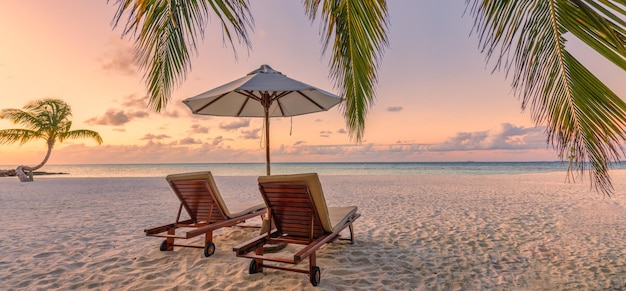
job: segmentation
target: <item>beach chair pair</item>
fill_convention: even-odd
[[[212,240],[212,232],[218,228],[236,225],[256,216],[266,215],[266,225],[270,226],[260,235],[232,248],[238,257],[252,258],[248,269],[250,274],[262,272],[266,268],[303,273],[308,274],[312,285],[317,286],[321,279],[321,270],[316,264],[316,251],[325,244],[340,239],[354,243],[354,235],[353,222],[360,217],[356,206],[344,207],[327,207],[319,178],[316,173],[258,177],[258,184],[264,203],[248,205],[237,212],[230,212],[224,203],[210,172],[199,172],[183,174],[169,175],[166,179],[181,202],[175,223],[145,230],[146,235],[165,237],[160,249],[164,251],[172,251],[174,246],[189,246],[175,243],[175,239],[186,239],[205,234],[205,256],[209,256],[215,252],[215,246]],[[264,246],[276,244],[296,244],[304,246],[288,257],[264,253]],[[308,258],[310,266],[306,269],[287,267],[283,264],[295,265]],[[191,218],[180,222],[182,208],[185,208]],[[348,227],[350,238],[342,239],[340,233]],[[193,229],[181,234],[175,234],[178,228]]]

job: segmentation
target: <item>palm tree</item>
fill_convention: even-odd
[[[529,108],[532,118],[537,125],[546,125],[547,143],[555,148],[562,159],[571,155],[569,173],[582,173],[589,169],[595,189],[609,195],[614,191],[608,171],[612,162],[617,162],[624,153],[621,145],[626,127],[626,104],[567,50],[567,38],[577,38],[622,69],[626,69],[626,30],[624,0],[466,0],[468,11],[474,19],[474,28],[484,53],[495,62],[494,70],[503,69],[507,74],[512,73],[512,86],[516,94],[522,101],[522,109]],[[134,35],[137,58],[143,71],[152,109],[159,111],[167,104],[173,88],[183,82],[190,67],[190,52],[196,52],[195,40],[203,33],[208,15],[218,16],[226,40],[233,45],[233,33],[241,43],[250,48],[248,33],[254,27],[247,0],[151,0],[117,0],[118,9],[113,22],[116,26],[124,15],[129,15],[123,35]],[[386,0],[304,0],[305,13],[312,21],[321,14],[322,27],[321,31],[324,53],[332,43],[332,57],[330,63],[330,74],[341,94],[346,100],[342,107],[351,138],[358,142],[363,139],[366,115],[375,98],[379,63],[387,44],[388,15]]]
[[[16,124],[22,125],[26,128],[0,130],[0,144],[5,144],[19,142],[22,144],[35,139],[43,139],[46,141],[48,150],[42,162],[34,167],[20,166],[16,169],[17,174],[21,181],[32,181],[32,172],[44,166],[51,154],[52,149],[57,141],[61,143],[65,140],[70,139],[90,138],[101,144],[103,139],[97,132],[89,130],[70,130],[72,123],[69,118],[72,116],[70,105],[59,99],[46,98],[48,99],[38,100],[29,103],[22,109],[4,109],[0,111],[0,119],[7,119]]]

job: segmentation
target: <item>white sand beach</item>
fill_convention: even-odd
[[[319,287],[313,287],[305,274],[268,270],[261,274],[248,275],[248,259],[237,258],[232,251],[233,246],[257,234],[259,230],[239,228],[221,229],[213,235],[218,251],[207,259],[200,249],[178,248],[171,252],[159,252],[160,238],[145,237],[143,229],[171,222],[175,219],[179,204],[163,178],[93,178],[39,177],[32,183],[19,183],[16,178],[0,178],[0,283],[3,290],[308,290],[575,290],[626,289],[626,171],[612,171],[616,196],[609,199],[590,190],[589,182],[568,184],[563,173],[512,175],[456,176],[435,175],[379,176],[320,176],[329,206],[357,205],[362,215],[355,223],[355,245],[340,242],[326,245],[318,253],[318,264],[323,272]],[[260,198],[255,177],[218,177],[216,183],[228,203]]]

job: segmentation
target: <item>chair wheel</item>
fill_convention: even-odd
[[[321,270],[318,266],[314,266],[311,268],[310,281],[313,286],[318,286],[318,285],[321,280]]]
[[[254,274],[258,273],[258,267],[256,263],[255,259],[252,259],[249,266],[249,274]]]
[[[163,240],[161,244],[160,245],[159,250],[162,251],[167,251],[167,240]]]
[[[207,257],[208,257],[214,254],[216,247],[214,243],[212,242],[208,242],[205,247],[204,250],[204,256]]]

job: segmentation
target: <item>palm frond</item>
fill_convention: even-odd
[[[69,119],[72,115],[71,108],[67,103],[59,99],[47,98],[45,99],[32,101],[23,108],[27,110],[39,120],[38,126],[40,131],[45,131],[56,130],[61,127],[66,123],[69,122]]]
[[[344,96],[345,100],[342,106],[350,136],[358,142],[362,140],[364,133],[366,116],[375,99],[375,86],[378,79],[377,71],[385,48],[388,44],[387,40],[388,16],[386,1],[380,0],[355,1],[345,0],[336,1],[330,0],[325,1],[320,8],[320,0],[305,0],[306,13],[312,21],[316,18],[318,11],[322,16],[322,29],[323,51],[325,52],[332,40],[332,53],[330,75],[335,82],[336,89],[340,90],[340,95]]]
[[[103,140],[99,133],[96,132],[91,130],[71,130],[73,131],[68,131],[61,134],[59,140],[61,142],[68,139],[85,139],[87,138],[95,140],[98,144],[102,144]]]
[[[128,12],[128,19],[123,35],[135,35],[135,44],[136,58],[141,69],[145,70],[144,77],[150,98],[149,104],[154,110],[159,111],[166,106],[171,96],[172,90],[184,81],[188,72],[191,68],[190,57],[190,52],[196,52],[196,41],[199,33],[203,36],[206,21],[211,11],[220,19],[225,37],[235,50],[231,28],[240,42],[250,47],[248,32],[253,26],[247,0],[200,0],[192,1],[156,0],[152,1],[138,0],[117,0],[118,10],[112,23],[115,27],[124,15]]]
[[[512,85],[516,93],[522,100],[522,109],[529,107],[532,119],[538,124],[546,124],[548,140],[558,151],[561,158],[570,157],[570,171],[584,173],[589,165],[593,188],[610,196],[613,190],[608,170],[612,162],[617,162],[623,153],[621,142],[626,136],[626,104],[601,81],[597,78],[567,50],[565,34],[569,32],[622,68],[626,68],[624,44],[623,22],[617,16],[603,12],[596,4],[585,6],[593,1],[562,0],[548,1],[492,1],[467,0],[468,5],[475,20],[474,31],[478,34],[482,49],[489,59],[495,56],[496,62],[494,69],[502,68],[513,73]],[[613,9],[613,12],[624,15],[624,11]]]
[[[563,12],[560,16],[562,23],[567,30],[590,47],[621,68],[626,70],[626,47],[624,47],[626,39],[626,22],[623,17],[626,13],[623,9],[615,4],[617,2],[626,5],[625,1],[615,1],[580,0],[576,1],[565,1],[560,8]],[[615,13],[622,14],[617,16]]]
[[[18,109],[4,109],[0,111],[0,119],[6,119],[12,122],[17,125],[21,125],[27,128],[32,129],[36,129],[40,127],[43,122],[30,112],[28,112]]]
[[[9,144],[18,142],[22,145],[29,141],[41,138],[41,135],[36,131],[25,129],[4,129],[0,131],[0,144]]]

